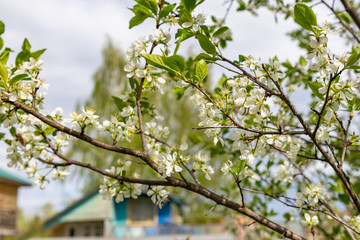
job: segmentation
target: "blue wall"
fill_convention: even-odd
[[[161,209],[159,207],[158,210],[158,224],[160,225],[172,223],[171,210],[171,206],[170,202],[168,202],[164,205],[163,205]]]

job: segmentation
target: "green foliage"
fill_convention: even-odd
[[[196,76],[199,83],[202,84],[200,83],[204,80],[208,73],[208,70],[206,62],[202,59],[197,63],[196,68]]]
[[[220,27],[213,35],[213,37],[217,37],[227,32],[229,29],[227,26],[222,26],[224,27]]]
[[[162,56],[155,54],[142,54],[142,55],[146,60],[148,64],[152,65],[161,69],[176,73],[176,71],[177,70],[173,69],[164,62],[164,58]]]
[[[8,78],[8,71],[4,65],[4,64],[0,62],[0,76],[2,81],[6,82]]]
[[[195,37],[197,38],[202,49],[209,54],[215,55],[216,53],[216,49],[214,45],[211,42],[208,37],[202,34],[199,34]]]
[[[182,72],[185,70],[185,62],[184,58],[178,55],[172,55],[174,56],[167,57],[163,59],[164,63],[171,68],[171,69],[181,73]]]
[[[324,95],[320,93],[319,92],[319,88],[323,86],[320,83],[316,82],[314,82],[308,81],[308,85],[312,91],[313,94],[317,97],[322,100],[324,100]]]
[[[295,22],[305,29],[311,31],[315,34],[317,34],[317,33],[314,27],[318,26],[317,25],[317,20],[316,16],[313,11],[310,7],[303,3],[297,3],[294,8],[295,20]]]
[[[20,74],[15,76],[10,80],[9,84],[10,82],[10,85],[12,85],[22,80],[23,80],[28,77],[28,74]]]
[[[171,4],[169,5],[168,5],[162,8],[162,9],[159,14],[159,17],[162,18],[163,18],[169,15],[169,13],[171,13],[175,7],[175,4]]]
[[[0,23],[0,35],[4,33],[5,31],[5,26],[3,22],[1,20]]]

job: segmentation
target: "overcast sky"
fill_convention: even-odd
[[[33,50],[48,48],[42,58],[45,62],[44,69],[40,76],[50,84],[46,99],[46,110],[50,111],[57,106],[63,107],[65,114],[69,114],[75,107],[76,103],[87,98],[93,88],[91,80],[92,75],[101,64],[101,52],[109,36],[124,52],[128,48],[132,41],[138,38],[152,33],[152,27],[149,22],[145,26],[128,29],[128,22],[132,15],[128,8],[132,6],[132,1],[128,0],[25,0],[10,1],[6,0],[0,0],[0,19],[6,24],[6,30],[3,38],[6,46],[18,52],[25,37],[30,41]],[[226,22],[232,30],[234,40],[223,54],[229,58],[236,59],[238,54],[249,55],[260,57],[265,60],[276,55],[282,60],[289,59],[293,61],[298,59],[300,52],[297,47],[285,34],[289,30],[295,27],[293,19],[283,23],[279,17],[281,24],[276,24],[273,15],[265,11],[261,11],[261,17],[256,18],[247,13],[238,14],[235,10],[238,4],[235,3]],[[65,185],[51,183],[46,190],[40,191],[38,187],[24,188],[20,189],[19,206],[29,212],[40,207],[47,202],[51,202],[59,208],[64,207],[70,200],[79,196],[79,188],[76,180]],[[209,16],[214,15],[218,17],[223,17],[227,7],[222,0],[207,0],[207,6],[198,10]],[[15,170],[6,168],[5,148],[0,149],[0,166],[12,172]],[[188,45],[196,47],[198,43],[194,42]],[[26,176],[15,171],[19,176]]]

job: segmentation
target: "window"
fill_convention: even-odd
[[[91,229],[89,225],[85,225],[84,228],[84,236],[91,236]]]
[[[157,213],[155,205],[152,203],[150,199],[130,199],[132,200],[128,200],[128,221],[130,225],[144,225],[146,226],[151,225],[155,225],[156,223],[157,218],[156,217]]]
[[[75,236],[75,228],[73,227],[72,226],[69,230],[69,236]]]
[[[66,225],[66,232],[67,236],[72,236],[80,237],[87,236],[103,236],[103,223],[101,222],[89,222],[83,223],[85,222],[81,222],[77,223],[70,223]]]
[[[103,226],[102,224],[99,224],[95,225],[94,231],[94,235],[97,236],[103,236]]]
[[[6,228],[10,227],[11,228],[15,228],[16,222],[16,211],[14,210],[7,210],[3,209],[5,210],[0,210],[0,227],[4,227]]]

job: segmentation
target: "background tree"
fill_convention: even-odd
[[[149,92],[144,94],[149,102],[160,103],[157,107],[171,127],[172,136],[170,142],[174,143],[179,142],[184,142],[188,138],[196,149],[203,149],[208,148],[211,152],[212,160],[214,163],[223,157],[221,149],[216,150],[210,147],[210,140],[203,133],[193,129],[199,121],[197,109],[191,109],[192,102],[187,98],[183,96],[183,88],[175,88],[171,83],[164,87],[164,94]],[[102,116],[109,116],[118,110],[118,106],[113,101],[130,89],[129,82],[124,69],[126,62],[125,56],[120,49],[116,47],[110,39],[109,40],[103,50],[103,61],[102,66],[94,73],[93,80],[94,87],[91,96],[81,105],[88,106],[96,110],[96,114]],[[94,148],[82,141],[78,139],[71,142],[67,155],[71,158],[78,159],[104,169],[109,168],[116,163],[120,159],[131,159],[130,157],[124,156],[98,148]],[[218,221],[220,216],[216,214],[209,216],[205,215],[209,208],[204,201],[197,201],[197,195],[173,189],[173,192],[182,196],[187,200],[187,212],[191,212],[191,215],[184,215],[184,221],[193,223],[198,222]],[[83,192],[93,191],[94,187],[99,185],[103,178],[96,173],[83,168],[75,168],[79,175],[73,173],[72,177],[80,178],[84,183]],[[130,143],[122,140],[121,145],[129,147],[141,148],[141,143],[138,137],[133,137]],[[95,138],[104,141],[111,141],[111,137],[103,135],[96,131],[91,132]],[[207,76],[204,82],[204,86],[209,89],[211,77]],[[222,173],[218,171],[217,176],[221,177]],[[189,59],[189,64],[192,64],[193,59]],[[149,176],[152,176],[152,172],[148,172]],[[78,110],[82,109],[79,105]]]

